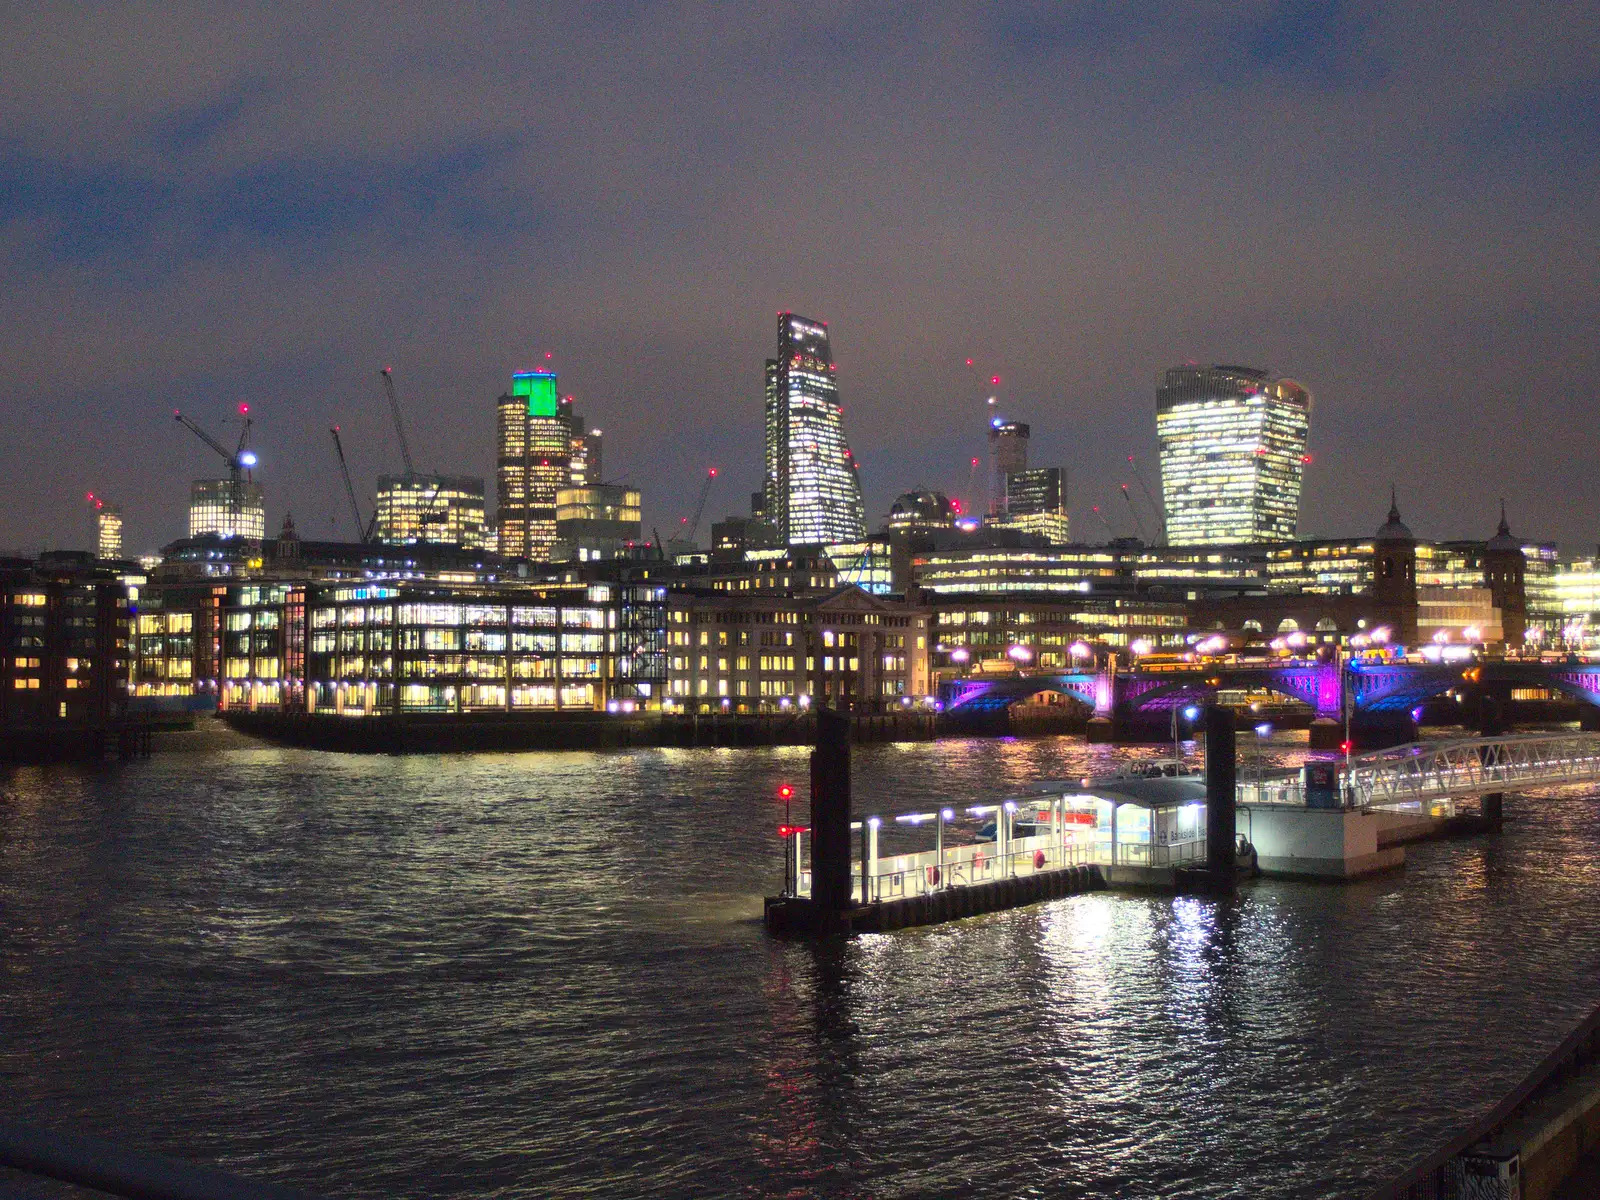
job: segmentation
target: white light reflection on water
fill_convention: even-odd
[[[162,758],[103,772],[29,769],[0,781],[21,798],[0,811],[0,1073],[13,1114],[228,1164],[340,1196],[615,1194],[1094,1196],[1347,1196],[1489,1104],[1600,998],[1600,822],[1595,801],[1565,791],[1511,800],[1502,837],[1413,847],[1405,872],[1350,886],[1258,883],[1230,901],[1103,892],[825,949],[771,941],[759,928],[760,897],[779,881],[777,784],[806,784],[805,748],[390,759],[260,750]],[[991,800],[1038,777],[1071,778],[1150,752],[1051,740],[860,747],[855,792],[863,813]]]

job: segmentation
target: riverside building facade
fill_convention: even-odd
[[[229,586],[222,601],[220,708],[365,716],[404,713],[583,711],[653,707],[665,689],[666,589],[658,585],[588,584],[454,588],[408,583],[301,584],[264,582]]]
[[[59,553],[36,560],[0,558],[0,729],[101,726],[120,717],[126,708],[131,647],[131,603],[129,587],[111,571],[96,566],[89,554]]]
[[[1157,423],[1167,544],[1177,546],[1255,543],[1294,539],[1304,468],[1309,461],[1307,449],[1312,396],[1303,385],[1251,366],[1182,366],[1168,370],[1157,390]]]
[[[855,711],[882,711],[923,702],[930,692],[928,613],[925,609],[872,595],[851,585],[799,594],[726,591],[670,594],[668,624],[669,709],[692,712],[775,713],[802,710],[816,703]]]
[[[854,456],[845,437],[827,325],[790,313],[779,313],[777,356],[765,364],[765,460],[764,515],[775,524],[785,545],[859,542],[865,535],[864,505]]]

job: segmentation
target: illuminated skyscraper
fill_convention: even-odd
[[[783,312],[778,317],[778,357],[766,361],[765,442],[765,512],[787,544],[818,544],[857,541],[865,535],[864,509],[856,462],[845,438],[826,324]]]
[[[97,558],[104,560],[116,560],[122,558],[122,535],[123,521],[120,506],[98,500],[96,513],[97,525]]]
[[[602,481],[602,458],[603,442],[601,430],[588,428],[586,420],[572,408],[573,396],[562,397],[562,414],[567,421],[569,429],[569,462],[568,481],[564,486],[579,488],[599,485]]]
[[[1174,546],[1291,540],[1295,537],[1312,402],[1310,391],[1292,379],[1273,377],[1268,371],[1242,366],[1183,366],[1168,370],[1157,392],[1157,422],[1167,542]]]
[[[553,371],[514,372],[512,389],[497,401],[498,467],[498,549],[502,555],[549,562],[556,535],[556,492],[568,484],[571,447],[571,424],[558,393],[558,377]]]
[[[992,516],[1004,513],[1008,494],[1007,476],[1027,470],[1028,445],[1031,432],[1028,424],[995,417],[990,422],[989,436],[992,473],[989,511]]]

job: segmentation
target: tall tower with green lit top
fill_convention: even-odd
[[[510,392],[500,395],[497,405],[499,552],[504,555],[548,562],[555,539],[556,491],[567,483],[571,445],[571,424],[561,409],[557,373],[546,371],[515,371]]]

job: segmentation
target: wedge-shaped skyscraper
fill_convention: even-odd
[[[1303,385],[1261,369],[1227,365],[1170,368],[1157,390],[1157,422],[1167,542],[1174,546],[1281,541],[1295,538],[1313,397]]]
[[[787,544],[823,544],[860,540],[864,535],[864,508],[856,462],[845,438],[826,324],[788,313],[778,316],[778,354],[766,362],[765,463],[764,495],[767,515]]]

